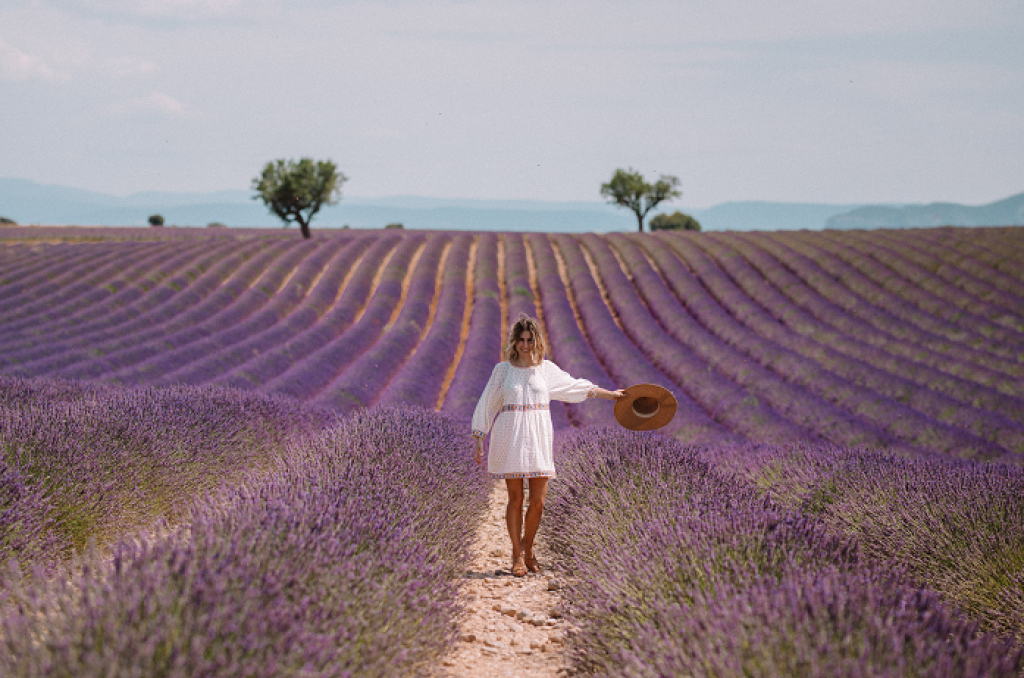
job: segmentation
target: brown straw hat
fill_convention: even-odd
[[[614,404],[614,415],[619,424],[628,429],[641,431],[659,429],[671,421],[677,409],[677,401],[673,394],[663,387],[652,384],[637,384],[625,389],[625,397],[617,399]]]

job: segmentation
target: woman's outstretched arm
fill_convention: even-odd
[[[619,389],[612,391],[606,390],[596,386],[593,390],[594,397],[611,400],[616,400],[626,396],[624,389]]]

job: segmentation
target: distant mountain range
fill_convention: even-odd
[[[952,203],[935,203],[924,205],[882,206],[863,206],[842,214],[831,216],[826,221],[826,229],[862,229],[949,226],[993,226],[1024,225],[1024,192],[986,205],[968,206]]]
[[[315,217],[314,227],[380,228],[395,221],[410,229],[455,230],[573,232],[635,231],[635,217],[628,211],[600,201],[586,202],[450,199],[407,196],[364,198],[344,196],[339,204],[322,209]],[[204,226],[214,221],[237,227],[280,227],[281,222],[252,197],[252,191],[233,190],[204,193],[144,192],[123,197],[18,179],[0,178],[0,214],[21,224],[145,226],[150,214],[162,214],[167,225]],[[758,201],[724,203],[705,209],[689,209],[669,203],[658,212],[684,211],[696,217],[706,231],[739,230],[784,230],[836,228],[889,228],[919,225],[999,225],[1024,223],[1024,194],[990,205],[975,208],[952,204],[875,206],[856,204],[781,203]],[[915,209],[932,220],[921,223]]]

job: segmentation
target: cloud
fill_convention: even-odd
[[[0,39],[0,79],[12,81],[44,80],[65,82],[69,79],[68,75],[53,70],[40,58],[26,53]]]
[[[223,16],[237,13],[242,10],[247,10],[266,4],[266,0],[64,0],[60,4],[85,12],[114,17],[149,19],[181,19],[190,20]]]
[[[155,73],[159,70],[157,65],[151,61],[140,59],[122,57],[109,59],[103,62],[100,68],[102,72],[118,78],[123,77],[145,75],[150,75]]]
[[[187,105],[170,96],[160,92],[153,92],[145,97],[137,97],[114,105],[110,109],[112,113],[122,115],[133,115],[154,116],[162,118],[179,119],[189,119],[197,117],[194,111]]]

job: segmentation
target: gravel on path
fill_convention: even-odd
[[[544,544],[538,536],[535,552],[542,568],[541,572],[518,578],[511,576],[511,548],[505,521],[507,494],[504,481],[496,481],[485,520],[479,529],[473,548],[473,558],[461,590],[465,611],[460,620],[460,637],[453,651],[441,661],[437,676],[447,678],[510,676],[526,678],[556,677],[567,665],[563,648],[567,624],[561,617],[561,591],[567,578],[552,567]]]

